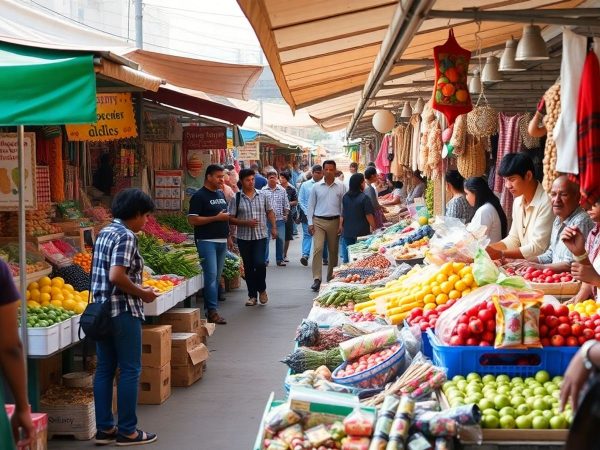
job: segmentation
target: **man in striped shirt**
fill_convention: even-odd
[[[276,246],[276,262],[278,266],[285,266],[283,259],[283,251],[285,232],[285,226],[290,210],[290,205],[286,190],[278,182],[278,173],[274,170],[267,173],[267,178],[268,184],[261,189],[269,198],[275,214],[277,231]],[[265,264],[269,265],[269,244],[267,243],[265,255]],[[271,233],[270,224],[267,224],[268,232]]]

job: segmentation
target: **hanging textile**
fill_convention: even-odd
[[[62,137],[60,136],[49,138],[41,141],[41,145],[44,153],[48,156],[48,160],[49,170],[51,175],[50,180],[51,200],[54,202],[63,202],[65,199],[65,177],[63,165],[62,144]]]
[[[404,171],[402,163],[403,161],[403,154],[405,150],[405,142],[406,128],[404,125],[400,125],[392,130],[392,139],[394,150],[394,155],[393,159],[390,164],[390,172],[393,176],[393,180],[398,180],[402,178]]]
[[[389,173],[390,162],[388,159],[388,148],[390,144],[390,135],[386,134],[383,138],[380,147],[375,163],[377,169],[380,173],[385,174]]]
[[[554,138],[557,152],[556,171],[566,173],[577,174],[579,169],[577,159],[577,128],[573,126],[573,121],[577,117],[578,105],[578,96],[583,68],[586,57],[587,38],[576,34],[565,27],[563,31],[563,47],[560,77],[561,95],[561,110],[554,129]]]
[[[542,183],[544,189],[548,194],[555,179],[559,175],[556,171],[557,151],[554,136],[555,125],[560,113],[561,107],[561,93],[559,84],[555,84],[546,91],[543,97],[545,104],[546,113],[543,118],[544,125],[547,131],[545,148],[544,149],[544,158],[543,163],[544,177]]]
[[[411,118],[410,123],[412,127],[412,133],[410,153],[411,155],[411,170],[415,171],[419,169],[419,156],[421,125],[421,116],[418,114],[414,114]]]
[[[600,78],[600,64],[597,56],[593,51],[589,51],[585,60],[578,99],[577,118],[577,146],[579,173],[578,179],[582,196],[581,200],[582,204],[593,204],[600,199],[600,89],[598,85]]]
[[[510,116],[504,113],[499,113],[499,137],[497,158],[496,171],[494,183],[494,191],[500,194],[501,205],[505,211],[512,211],[513,196],[506,187],[503,179],[498,172],[502,158],[509,153],[517,153],[520,149],[520,144],[519,123],[521,115]],[[512,219],[511,215],[508,214],[509,227]]]

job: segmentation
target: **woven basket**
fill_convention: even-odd
[[[457,157],[457,168],[459,172],[465,179],[471,177],[479,177],[485,174],[486,166],[486,159],[485,142],[481,139],[475,137],[471,135],[467,135],[464,153]]]
[[[488,137],[498,132],[498,114],[496,110],[490,106],[486,105],[474,107],[472,111],[467,114],[467,127],[469,133],[476,137]]]
[[[533,117],[531,113],[526,113],[520,118],[519,123],[519,128],[520,136],[524,146],[528,149],[534,149],[540,147],[540,139],[529,135],[528,128],[529,123]]]
[[[231,279],[225,279],[225,288],[226,292],[229,292],[240,287],[241,283],[240,276],[237,276]]]

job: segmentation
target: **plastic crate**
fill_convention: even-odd
[[[68,346],[73,342],[72,337],[72,321],[73,320],[69,319],[64,321],[59,322],[59,328],[60,348],[64,348]]]
[[[159,316],[167,310],[167,306],[172,304],[173,292],[172,290],[162,294],[158,297],[151,303],[144,303],[144,316]]]
[[[28,341],[28,355],[35,356],[42,356],[49,355],[59,350],[60,346],[60,333],[59,324],[55,324],[51,326],[43,328],[39,327],[27,329]]]
[[[79,334],[79,327],[81,316],[81,314],[79,314],[71,317],[72,342],[76,342],[80,341]],[[81,338],[85,337],[85,334],[83,330],[81,330]]]
[[[496,349],[492,347],[460,346],[451,346],[443,345],[431,330],[427,330],[427,334],[433,350],[433,363],[447,369],[448,378],[458,375],[466,375],[472,372],[483,374],[502,374],[525,377],[533,376],[537,371],[545,370],[554,375],[563,375],[567,368],[572,358],[580,347],[547,347],[538,349],[532,348],[519,350],[503,349]],[[524,357],[533,360],[528,364],[527,362],[519,363]]]

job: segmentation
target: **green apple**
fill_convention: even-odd
[[[496,382],[503,382],[510,383],[510,379],[508,376],[508,375],[503,374],[496,376]]]
[[[548,394],[548,393],[545,388],[541,387],[536,387],[534,390],[534,395],[540,395],[544,396]]]
[[[543,411],[542,412],[544,417],[550,421],[554,416],[554,413],[550,410],[545,410]]]
[[[549,422],[547,418],[543,416],[533,417],[532,424],[534,429],[548,429],[550,425],[549,426]]]
[[[513,378],[512,378],[511,382],[513,385],[520,384],[524,384],[524,382],[523,378],[519,377],[515,377]]]
[[[497,388],[497,390],[498,394],[502,394],[505,395],[510,393],[511,391],[511,389],[509,385],[502,385]]]
[[[511,395],[517,396],[521,396],[524,389],[522,386],[518,385],[511,388]]]
[[[558,391],[553,391],[551,394],[551,396],[555,399],[560,399],[560,390],[556,390]]]
[[[495,409],[495,404],[493,400],[486,398],[482,398],[478,403],[479,408],[483,411],[490,409]]]
[[[530,429],[532,426],[532,419],[528,415],[525,415],[517,417],[515,421],[517,428],[522,429]]]
[[[486,398],[492,401],[493,402],[495,398],[498,394],[494,391],[486,391],[488,392],[484,393],[484,398]]]
[[[508,415],[500,418],[500,427],[503,429],[513,429],[517,426],[516,425],[514,417]]]
[[[548,410],[551,408],[549,404],[543,399],[536,399],[533,404],[533,409],[536,410],[543,411]]]
[[[543,417],[543,412],[538,410],[532,410],[530,414],[529,414],[532,418],[535,417]]]
[[[446,381],[442,386],[443,393],[444,392],[446,392],[449,388],[454,387],[456,386],[454,382],[452,381]]]
[[[563,376],[556,376],[552,378],[552,380],[556,385],[560,386],[563,380]]]
[[[536,378],[531,377],[527,377],[526,379],[525,377],[524,383],[528,385],[532,382],[537,380],[534,379]]]
[[[486,385],[484,385],[481,390],[481,392],[486,393],[484,392],[490,391],[494,391],[498,388],[496,386]]]
[[[483,398],[483,395],[480,393],[470,393],[465,399],[465,403],[469,404],[472,403],[476,404],[477,403]]]
[[[472,393],[480,393],[482,392],[482,388],[480,386],[476,385],[468,385],[466,389],[466,392],[467,394]]]
[[[533,397],[526,397],[526,403],[530,408],[534,409],[533,406],[534,403],[536,399]]]
[[[517,407],[523,404],[525,404],[526,400],[524,397],[520,396],[512,396],[510,400],[512,406]]]
[[[526,403],[519,405],[516,408],[516,412],[518,416],[527,415],[529,415],[531,411],[531,409]]]
[[[476,380],[480,381],[481,380],[481,376],[477,373],[471,372],[473,373],[469,373],[466,378],[467,381],[471,381]]]
[[[454,398],[458,396],[463,396],[462,392],[459,389],[455,388],[451,388],[445,393],[447,398],[450,399]]]
[[[499,418],[500,416],[499,412],[496,410],[492,408],[488,408],[484,410],[482,410],[482,415],[484,416],[488,415],[493,415]]]
[[[464,381],[465,379],[465,377],[461,375],[455,375],[452,379],[455,383],[459,381]]]
[[[505,407],[510,405],[510,401],[508,397],[505,395],[499,395],[501,394],[494,396],[494,402],[496,409],[501,409]]]
[[[551,428],[554,429],[564,429],[568,428],[566,419],[561,415],[555,415],[549,419],[549,423]]]
[[[553,382],[549,382],[544,384],[544,388],[546,389],[548,393],[551,393],[555,391],[560,390],[558,386],[554,383]]]
[[[542,384],[549,381],[550,379],[550,374],[545,370],[541,370],[536,373],[535,376],[536,381],[537,381]]]
[[[482,376],[482,382],[485,384],[489,384],[487,383],[491,382],[495,381],[495,377],[493,375],[489,374]]]
[[[499,428],[501,419],[494,415],[484,415],[482,418],[482,427],[485,428],[492,429]]]
[[[526,398],[533,396],[533,391],[534,390],[527,388],[522,391],[522,395]]]
[[[456,385],[459,389],[464,391],[466,389],[467,385],[468,384],[466,380],[459,380],[456,384]]]
[[[508,415],[514,417],[518,416],[517,415],[516,412],[514,408],[510,406],[508,406],[500,409],[499,413],[500,417],[502,417]]]
[[[449,403],[452,408],[454,408],[465,405],[465,401],[461,398],[456,398],[452,400]]]

